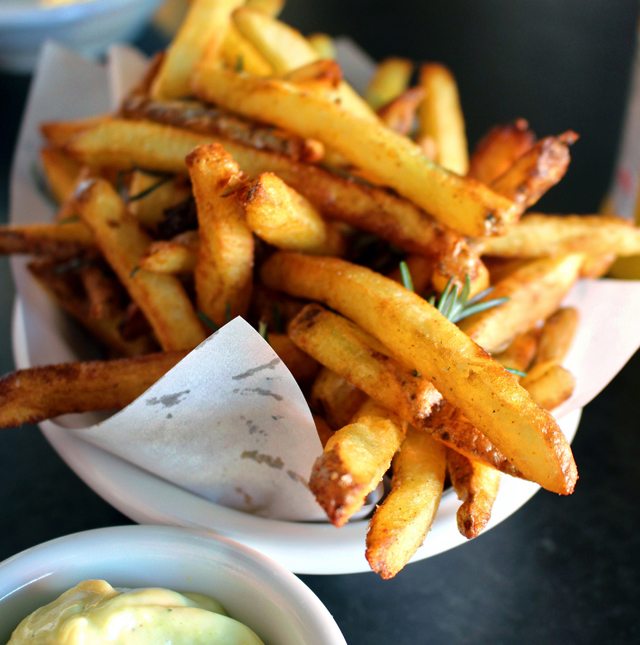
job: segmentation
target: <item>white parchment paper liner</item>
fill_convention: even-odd
[[[74,427],[80,436],[172,482],[220,504],[277,519],[314,520],[324,516],[304,484],[321,449],[308,408],[293,378],[261,337],[245,322],[238,318],[208,340],[129,407],[95,426],[96,415],[75,416],[58,420],[64,427]],[[35,188],[31,171],[42,142],[37,130],[41,121],[70,120],[113,110],[144,69],[145,59],[129,47],[113,47],[105,67],[84,60],[53,44],[44,46],[23,122],[11,174],[11,222],[16,223],[51,221],[52,209]],[[580,311],[581,324],[565,366],[578,377],[574,395],[554,413],[558,419],[585,405],[601,391],[640,346],[640,282],[582,280],[565,300]],[[37,365],[74,360],[89,351],[76,331],[27,274],[23,257],[11,259],[23,307],[31,364]],[[354,85],[362,87],[372,65],[361,51],[343,39],[337,46],[345,68],[357,77]]]

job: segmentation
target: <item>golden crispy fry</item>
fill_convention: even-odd
[[[432,385],[413,370],[390,357],[389,350],[374,338],[349,321],[324,309],[321,305],[311,304],[306,306],[288,327],[288,333],[293,342],[323,365],[344,378],[383,406],[408,422],[418,425],[440,404],[442,397]]]
[[[336,59],[336,52],[333,40],[329,35],[322,33],[316,33],[308,36],[307,40],[318,56],[322,59]]]
[[[463,288],[467,275],[470,281],[470,295],[474,296],[488,288],[490,283],[490,275],[488,270],[481,260],[464,240],[457,240],[451,249],[452,253],[440,252],[433,255],[435,260],[432,278],[434,288],[440,293],[445,290],[451,278],[453,278],[453,284],[458,285],[459,289]]]
[[[516,336],[506,349],[501,353],[494,355],[495,360],[508,369],[520,371],[526,371],[531,364],[536,354],[540,335],[538,329],[532,329]],[[516,378],[520,378],[516,374]]]
[[[537,214],[528,214],[510,231],[504,237],[482,240],[485,254],[504,257],[538,257],[547,255],[554,256],[567,253],[580,252],[592,255],[614,253],[619,256],[640,255],[640,230],[627,220],[613,216],[587,215],[560,216]]]
[[[423,99],[425,94],[424,88],[418,87],[414,87],[407,90],[397,97],[394,100],[378,109],[377,114],[385,125],[392,130],[400,134],[408,136],[412,128],[418,106]]]
[[[243,219],[233,193],[242,187],[245,178],[229,154],[218,144],[197,147],[186,158],[191,177],[198,211],[200,242],[197,263],[194,271],[198,309],[219,326],[238,315],[245,316],[248,309],[251,294],[254,253],[254,243],[252,234]]]
[[[184,98],[190,95],[190,77],[193,67],[205,54],[211,61],[221,49],[230,24],[232,12],[242,4],[242,0],[193,0],[186,16],[178,32],[167,50],[161,66],[154,80],[151,90],[152,97],[168,99]]]
[[[80,267],[79,272],[80,278],[87,295],[89,307],[89,318],[94,319],[110,318],[114,316],[120,307],[119,305],[122,294],[122,288],[118,281],[113,277],[106,276],[103,269],[94,265],[87,265]]]
[[[51,256],[60,259],[69,258],[89,252],[95,253],[97,248],[92,232],[82,221],[69,221],[68,223],[38,224],[19,226],[0,226],[0,254],[27,254]]]
[[[530,149],[535,143],[535,135],[529,128],[527,120],[517,119],[516,121],[503,125],[496,126],[479,142],[470,159],[468,175],[488,185],[498,178],[512,166],[514,162]]]
[[[92,180],[86,184],[83,190],[76,194],[77,206],[83,220],[92,231],[103,254],[133,299],[138,304],[151,325],[160,344],[164,350],[183,349],[192,349],[205,339],[205,334],[192,306],[180,282],[173,276],[154,273],[139,269],[136,262],[152,241],[129,212],[113,188],[104,180]]]
[[[565,307],[559,309],[546,319],[541,331],[537,352],[534,364],[538,364],[553,361],[560,363],[564,358],[568,352],[575,334],[579,320],[579,313],[575,308],[569,307]]]
[[[435,142],[436,156],[434,161],[444,168],[460,175],[466,175],[469,164],[468,149],[463,116],[456,82],[450,71],[441,64],[422,64],[420,71],[420,85],[425,91],[424,99],[418,108],[419,126],[419,136],[428,136]]]
[[[261,76],[267,76],[273,73],[273,68],[264,58],[253,44],[246,39],[238,30],[235,24],[231,23],[228,28],[221,50],[219,53],[221,59],[229,67],[241,69],[249,73]],[[204,57],[212,56],[215,61],[219,52],[213,51],[206,51]]]
[[[285,365],[298,383],[308,383],[314,380],[321,368],[320,364],[307,354],[299,349],[286,334],[273,333],[269,333],[267,337],[269,344]]]
[[[499,472],[483,464],[469,459],[450,449],[447,449],[447,468],[454,489],[459,499],[463,502],[457,512],[457,523],[459,532],[468,539],[477,537],[490,520],[492,508],[498,493],[500,478]]]
[[[369,400],[358,412],[350,424],[338,430],[327,442],[322,455],[317,459],[312,470],[310,482],[310,489],[334,526],[339,527],[344,526],[352,515],[361,508],[368,494],[375,489],[387,470],[406,433],[407,424],[386,409]]]
[[[55,148],[63,146],[80,133],[86,130],[90,130],[113,119],[113,115],[100,115],[89,118],[67,122],[51,122],[43,123],[40,127],[40,131],[49,144]]]
[[[292,295],[323,302],[346,316],[384,343],[398,360],[413,367],[432,382],[486,436],[525,477],[554,492],[568,494],[572,492],[577,478],[577,471],[569,445],[552,416],[540,409],[517,383],[514,378],[459,329],[421,298],[392,281],[369,270],[334,258],[319,258],[279,251],[266,261],[261,270],[262,281],[268,286],[280,289]]]
[[[540,363],[533,367],[521,381],[522,386],[526,389],[536,403],[546,410],[553,410],[570,397],[575,387],[575,377],[567,370],[554,361]]]
[[[129,209],[131,213],[145,228],[154,229],[164,218],[164,210],[172,207],[188,198],[192,192],[182,177],[171,178],[161,177],[141,171],[133,171],[129,187]]]
[[[8,374],[0,379],[0,427],[4,428],[37,422],[65,414],[124,408],[142,394],[186,355],[185,351],[172,351],[133,358],[105,361],[77,362],[25,369]]]
[[[153,241],[140,258],[137,265],[142,269],[154,272],[172,274],[190,273],[194,271],[196,265],[199,246],[199,235],[197,231],[189,231],[168,241]]]
[[[264,172],[273,172],[289,185],[307,198],[326,217],[345,222],[363,230],[370,231],[408,251],[448,259],[442,263],[450,273],[462,280],[467,273],[473,280],[481,272],[482,266],[477,256],[462,237],[452,232],[408,201],[379,188],[364,185],[343,177],[339,177],[311,164],[296,163],[287,157],[248,147],[235,142],[154,123],[138,121],[115,121],[80,135],[65,148],[70,154],[85,163],[100,166],[111,166],[125,171],[135,166],[163,172],[186,173],[185,156],[198,145],[215,141],[221,142],[243,171],[254,177]]]
[[[546,318],[556,310],[579,276],[583,258],[579,253],[553,258],[543,258],[531,261],[497,284],[494,291],[486,299],[509,297],[509,301],[491,309],[474,315],[462,321],[459,326],[472,340],[489,352],[499,351],[504,344],[519,334],[533,327],[537,322]]]
[[[30,272],[55,302],[72,316],[91,333],[101,343],[110,350],[111,354],[117,357],[126,356],[133,357],[157,351],[157,344],[148,336],[138,335],[134,338],[126,337],[121,328],[126,316],[125,311],[120,307],[111,307],[103,317],[95,318],[90,317],[91,303],[73,271],[65,271],[69,267],[50,260],[40,260],[29,263],[28,268]]]
[[[514,203],[474,180],[459,177],[436,165],[423,155],[418,146],[406,138],[391,131],[382,124],[369,122],[355,116],[338,105],[311,94],[306,94],[294,85],[278,79],[265,79],[237,73],[231,70],[201,65],[193,75],[193,89],[200,98],[217,103],[251,118],[258,118],[290,130],[300,136],[317,139],[330,146],[350,162],[413,201],[450,227],[464,234],[480,236],[499,233],[520,215]]]
[[[386,59],[379,64],[373,77],[365,93],[365,99],[375,111],[394,100],[404,92],[408,87],[414,67],[413,62],[407,59],[393,57]]]
[[[307,40],[295,29],[258,11],[253,10],[249,7],[244,7],[235,11],[234,16],[234,22],[243,36],[253,43],[261,54],[272,66],[276,74],[283,74],[318,60],[319,56]],[[345,110],[371,122],[377,122],[377,118],[369,107],[348,84],[343,81],[338,91],[338,95]]]
[[[288,186],[278,177],[272,173],[263,173],[254,181],[242,189],[238,194],[238,200],[244,212],[247,225],[258,237],[279,248],[304,252],[319,255],[342,255],[346,249],[346,241],[335,224],[327,224],[316,210],[304,197]]]
[[[333,430],[337,430],[347,425],[367,398],[366,394],[327,367],[322,367],[313,384],[311,392],[310,403],[311,408],[321,413]]]
[[[604,276],[608,273],[612,266],[616,261],[617,257],[615,253],[607,253],[609,254],[597,255],[585,255],[580,275],[581,278],[591,278],[596,279]]]
[[[506,259],[490,256],[483,256],[482,259],[489,272],[490,285],[495,285],[502,281],[518,270],[529,263],[530,260],[526,258],[520,258]]]
[[[50,148],[43,148],[40,152],[40,156],[47,184],[59,205],[63,203],[72,196],[81,168],[77,162],[62,152],[58,150]]]
[[[337,62],[331,59],[320,59],[281,75],[280,78],[294,84],[299,87],[322,96],[328,100],[339,100],[338,90],[342,81],[342,71]]]
[[[376,511],[368,527],[366,557],[372,569],[386,579],[394,577],[407,563],[423,542],[433,522],[439,503],[444,484],[446,460],[444,447],[427,435],[410,427],[400,449],[393,462],[393,488],[383,504]]]
[[[491,189],[518,204],[522,212],[537,202],[543,194],[560,181],[566,172],[570,161],[569,146],[575,142],[578,137],[574,132],[569,131],[556,137],[548,137],[539,141],[515,162],[499,177],[491,183]]]
[[[284,6],[286,0],[246,0],[246,6],[261,12],[273,18],[277,18]]]
[[[313,419],[316,426],[316,429],[323,448],[325,447],[327,442],[334,433],[334,432],[327,423],[322,417],[316,414],[312,414]]]
[[[141,119],[176,127],[207,135],[224,137],[253,147],[283,154],[297,160],[312,162],[318,161],[323,157],[324,148],[320,142],[296,137],[287,132],[245,119],[213,105],[207,105],[194,101],[156,101],[143,97],[133,96],[124,102],[121,112],[128,119]],[[184,164],[179,168],[184,173]]]

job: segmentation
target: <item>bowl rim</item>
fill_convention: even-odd
[[[87,530],[66,535],[47,541],[21,551],[0,563],[0,603],[41,577],[44,570],[50,568],[52,573],[62,571],[76,562],[80,565],[87,563],[92,556],[91,547],[97,544],[108,546],[104,560],[107,564],[116,560],[123,547],[155,543],[162,545],[165,558],[174,548],[188,547],[196,553],[209,550],[230,564],[234,570],[241,574],[243,570],[270,587],[271,596],[282,610],[297,615],[298,622],[306,625],[310,631],[318,635],[318,643],[346,645],[346,641],[332,615],[322,602],[306,584],[281,565],[256,550],[230,539],[216,535],[208,531],[169,526],[123,525]],[[97,562],[96,569],[106,565]],[[39,572],[39,576],[33,577],[35,572]]]

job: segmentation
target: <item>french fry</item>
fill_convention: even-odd
[[[0,254],[29,254],[54,257],[58,259],[63,259],[85,254],[88,252],[95,255],[97,248],[92,231],[81,221],[75,221],[67,223],[36,224],[17,226],[12,225],[0,227]]]
[[[5,428],[38,422],[65,414],[124,408],[142,394],[186,355],[186,351],[172,351],[133,358],[105,361],[76,362],[19,370],[0,378],[0,427]]]
[[[94,319],[99,319],[111,317],[118,311],[123,289],[115,278],[106,276],[103,268],[93,265],[86,265],[79,268],[79,274],[85,291],[86,291],[89,307],[89,318]]]
[[[27,268],[41,286],[57,304],[74,318],[83,326],[102,344],[109,349],[112,355],[119,357],[133,357],[157,351],[157,344],[148,336],[138,335],[134,338],[128,338],[122,332],[121,327],[125,319],[126,313],[120,308],[111,307],[104,316],[97,318],[91,318],[90,313],[91,302],[79,287],[79,280],[74,280],[73,271],[65,271],[69,267],[50,260],[37,260],[29,263]]]
[[[407,424],[382,407],[369,400],[358,412],[351,423],[337,431],[327,442],[322,455],[317,459],[312,470],[310,482],[310,489],[334,526],[339,527],[344,526],[352,515],[361,508],[368,494],[375,489],[387,470],[406,433]]]
[[[298,383],[309,383],[314,380],[321,368],[320,364],[316,362],[313,358],[299,349],[286,334],[273,333],[269,333],[267,337],[268,342],[272,348],[282,361]]]
[[[580,278],[590,278],[594,279],[602,277],[609,273],[612,266],[616,261],[617,257],[615,253],[609,253],[601,255],[585,255],[581,269]]]
[[[574,308],[570,307],[565,307],[559,309],[546,319],[541,331],[534,365],[551,361],[561,362],[568,352],[574,337],[577,327],[579,319],[578,311]]]
[[[575,386],[575,377],[567,370],[554,361],[536,364],[521,381],[522,386],[527,390],[535,402],[546,410],[552,410],[571,397]]]
[[[556,137],[548,137],[539,141],[519,158],[499,177],[492,182],[491,187],[494,191],[518,204],[522,212],[537,202],[543,194],[560,181],[566,172],[570,161],[569,147],[577,140],[578,136],[573,132],[569,131]]]
[[[139,305],[152,327],[158,341],[164,350],[192,349],[205,339],[205,334],[192,306],[180,282],[173,276],[154,273],[139,269],[136,262],[152,241],[125,206],[113,188],[104,180],[92,180],[76,195],[77,207],[85,224],[91,229],[103,254],[135,302]]]
[[[494,181],[510,168],[514,162],[530,149],[535,143],[535,135],[529,128],[528,122],[523,119],[518,119],[513,122],[495,127],[479,142],[470,159],[468,175],[488,185]]]
[[[50,148],[43,148],[40,152],[40,157],[45,176],[47,180],[47,184],[59,205],[63,203],[72,196],[81,168],[79,164],[59,150]]]
[[[525,372],[533,361],[539,345],[539,331],[536,329],[532,329],[516,336],[506,349],[501,353],[494,355],[495,360],[497,361],[507,369]]]
[[[500,478],[499,472],[481,463],[469,459],[448,448],[446,452],[447,462],[447,469],[454,489],[459,499],[463,502],[457,512],[457,523],[459,532],[468,539],[476,538],[490,520],[492,508],[498,493]]]
[[[241,34],[251,42],[271,65],[277,74],[283,74],[318,60],[319,56],[309,42],[299,32],[280,21],[276,20],[261,12],[246,6],[235,11],[233,18],[235,23]],[[377,118],[369,107],[348,84],[343,81],[340,86],[338,93],[341,102],[345,109],[361,118],[371,122],[377,122]]]
[[[273,18],[277,18],[284,6],[286,0],[246,0],[246,6],[250,8],[261,12]]]
[[[239,68],[249,73],[261,76],[267,76],[273,73],[273,68],[264,58],[252,43],[242,36],[235,25],[232,22],[229,26],[220,52],[214,51],[206,51],[204,56],[211,55],[215,61],[218,55],[227,66],[234,68]]]
[[[423,542],[434,520],[444,485],[446,460],[444,447],[426,434],[409,427],[401,448],[393,462],[392,490],[382,505],[378,507],[369,525],[367,540],[366,557],[372,569],[386,579],[394,577],[407,563]]]
[[[194,65],[206,54],[211,60],[221,48],[231,21],[231,13],[242,4],[242,0],[193,0],[186,16],[179,30],[168,49],[150,91],[153,98],[175,99],[190,96],[190,75]]]
[[[577,471],[569,445],[552,416],[538,407],[510,374],[467,336],[424,300],[391,280],[366,269],[335,258],[319,258],[279,251],[267,260],[261,270],[261,278],[268,287],[280,289],[292,295],[322,302],[351,319],[385,345],[398,360],[414,368],[447,394],[447,400],[460,409],[482,434],[486,436],[525,477],[554,492],[566,494],[572,493],[577,477]]]
[[[190,273],[194,271],[196,265],[199,246],[199,234],[195,231],[189,231],[168,241],[154,241],[141,256],[138,261],[138,266],[142,269],[154,272],[172,274]]]
[[[557,309],[562,300],[579,277],[583,256],[578,253],[554,258],[542,258],[528,262],[496,285],[494,290],[486,299],[509,298],[508,302],[469,317],[460,323],[460,328],[476,343],[489,352],[499,351],[502,346],[517,335],[533,327],[537,322],[546,318]]]
[[[469,423],[458,419],[439,393],[427,379],[389,356],[389,350],[370,335],[352,323],[316,305],[308,305],[289,326],[288,332],[294,342],[330,370],[415,427],[425,431],[438,440],[471,457],[485,462],[495,469],[517,476],[522,476],[492,443]]]
[[[44,138],[52,147],[57,148],[65,145],[77,135],[86,130],[90,130],[113,119],[113,115],[99,115],[90,118],[77,120],[69,122],[49,122],[41,124],[40,130]]]
[[[419,87],[414,87],[407,90],[390,102],[379,108],[377,112],[379,117],[386,126],[397,133],[408,136],[412,128],[418,106],[423,99],[425,93],[423,88]]]
[[[414,67],[413,62],[408,59],[393,57],[384,60],[377,66],[375,74],[371,80],[365,93],[365,98],[368,104],[376,111],[383,106],[388,104],[402,94],[408,87]]]
[[[200,242],[196,266],[194,271],[198,309],[220,327],[236,315],[245,316],[248,309],[251,292],[254,256],[254,243],[252,234],[242,217],[239,208],[232,194],[240,188],[245,180],[238,166],[227,152],[218,144],[197,147],[188,155],[186,160],[190,173],[198,211]]]
[[[330,369],[322,367],[312,386],[310,401],[311,408],[320,412],[333,430],[337,430],[347,425],[367,398],[366,394]]]
[[[306,94],[294,85],[278,79],[265,79],[237,73],[231,70],[201,65],[193,75],[193,90],[202,100],[215,102],[250,118],[258,118],[291,131],[300,136],[317,139],[330,146],[350,162],[408,198],[453,229],[464,234],[480,236],[497,234],[516,221],[520,214],[514,203],[473,180],[460,177],[436,165],[423,155],[418,146],[406,138],[391,131],[382,124],[369,122],[353,115],[338,105],[311,94]]]
[[[331,59],[320,59],[281,75],[280,78],[301,88],[322,96],[328,100],[339,100],[338,90],[342,81],[342,72],[340,67],[337,62]]]
[[[316,414],[312,414],[313,419],[316,426],[316,429],[323,448],[325,447],[327,442],[334,433],[334,432],[327,423],[322,417]]]
[[[442,65],[430,63],[420,66],[420,86],[424,91],[424,98],[418,109],[419,137],[429,137],[435,142],[436,156],[434,161],[444,168],[460,175],[467,175],[469,160],[465,126],[456,82],[450,71]]]
[[[247,226],[259,237],[270,244],[279,248],[304,252],[319,255],[342,255],[346,249],[346,240],[335,224],[327,224],[316,210],[304,197],[288,186],[278,177],[272,173],[264,173],[238,193],[238,200],[244,212]]]
[[[336,59],[336,52],[333,40],[329,35],[322,33],[316,33],[308,36],[307,40],[320,59]]]
[[[431,281],[434,268],[433,262],[421,255],[409,255],[405,260],[412,282],[414,292],[420,294],[424,293]],[[402,285],[402,276],[399,268],[393,271],[388,277]]]
[[[516,226],[503,237],[482,240],[483,252],[489,255],[504,257],[530,257],[553,256],[569,253],[579,252],[591,255],[599,255],[614,253],[618,256],[640,255],[640,230],[627,220],[612,216],[590,215],[573,215],[569,216],[534,214],[526,214]]]

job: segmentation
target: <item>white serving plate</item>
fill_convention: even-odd
[[[104,579],[114,586],[133,588],[160,587],[177,591],[203,593],[220,601],[231,616],[253,629],[267,645],[346,645],[344,638],[329,612],[311,590],[295,576],[263,555],[234,542],[199,532],[167,527],[126,526],[94,530],[63,537],[29,549],[0,564],[0,642],[5,643],[21,620],[36,609],[50,602],[68,589],[87,579]]]
[[[157,477],[82,440],[64,428],[50,421],[39,424],[44,434],[53,447],[74,472],[101,497],[134,521],[145,524],[160,524],[204,529],[234,540],[259,551],[291,571],[303,574],[342,574],[369,571],[369,566],[364,556],[367,520],[353,521],[339,530],[327,523],[291,522],[263,518],[220,506]],[[430,533],[411,561],[419,561],[467,542],[457,530],[456,513],[459,503],[454,492],[450,489],[444,495]],[[505,476],[486,531],[503,521],[528,501],[539,489],[539,485]],[[17,299],[13,317],[13,347],[17,369],[31,367],[30,345],[38,340],[27,336],[23,305]],[[578,410],[561,419],[560,426],[569,440],[573,440],[582,410]]]

